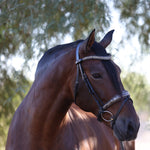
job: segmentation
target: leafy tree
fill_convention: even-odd
[[[104,30],[104,28],[108,27],[110,19],[109,12],[109,8],[105,2],[89,0],[86,1],[82,0],[75,0],[71,1],[65,0],[60,0],[56,1],[52,0],[37,0],[32,1],[28,0],[24,1],[20,0],[2,0],[0,3],[0,23],[1,27],[0,34],[1,35],[0,40],[0,46],[1,54],[6,55],[4,56],[9,56],[18,52],[28,58],[31,58],[33,54],[33,48],[38,47],[38,49],[42,49],[41,45],[49,46],[51,41],[56,38],[60,40],[65,34],[71,34],[74,39],[85,36],[84,35],[88,29],[95,27],[99,30]]]
[[[123,0],[117,1],[119,0],[114,0],[114,7],[118,9],[120,13],[120,20],[125,26],[127,32],[126,39],[131,38],[136,35],[138,36],[139,41],[141,44],[141,48],[142,52],[148,52],[150,51],[149,47],[150,43],[150,0]]]

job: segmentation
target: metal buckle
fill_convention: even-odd
[[[109,122],[113,121],[113,116],[112,112],[111,112],[107,110],[102,112],[101,113],[101,117],[104,121]],[[107,115],[107,117],[105,116],[103,115]],[[109,116],[111,117],[108,117]],[[108,118],[110,119],[107,119]]]

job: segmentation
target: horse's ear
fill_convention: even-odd
[[[90,34],[88,38],[82,42],[81,46],[79,47],[86,52],[90,51],[93,44],[94,44],[95,40],[95,28]]]
[[[101,45],[105,48],[111,43],[114,30],[112,30],[108,32],[100,42]]]

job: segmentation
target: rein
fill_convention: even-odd
[[[106,60],[106,61],[111,59],[111,56],[89,56],[82,58],[79,57],[79,50],[81,43],[79,43],[76,50],[76,61],[75,63],[77,67],[77,73],[75,85],[75,94],[74,92],[75,98],[75,102],[76,104],[76,99],[78,90],[79,80],[79,72],[81,75],[82,79],[87,87],[90,93],[94,99],[97,104],[99,108],[99,112],[97,118],[100,121],[110,122],[111,124],[112,129],[123,107],[128,100],[131,100],[128,91],[123,90],[121,94],[120,95],[116,95],[112,98],[106,103],[104,104],[102,100],[99,97],[95,91],[88,78],[88,77],[84,71],[81,64],[82,64],[83,61],[92,60]],[[121,101],[121,98],[124,98],[120,107],[116,114],[114,116],[113,113],[111,111],[107,110],[110,107],[114,104]],[[108,119],[104,117],[104,114],[106,114],[110,116],[110,118]],[[122,150],[124,149],[123,146],[123,144],[120,140],[121,148]]]

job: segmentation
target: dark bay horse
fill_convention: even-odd
[[[100,149],[107,150],[121,150],[120,143],[117,138],[113,135],[113,131],[107,126],[103,123],[98,122],[96,118],[92,113],[86,112],[80,109],[77,105],[73,104],[72,104],[63,120],[61,124],[61,128],[59,129],[59,133],[57,136],[54,144],[52,150],[62,150],[60,149],[67,150],[77,149],[84,150],[102,150]],[[123,143],[124,145],[124,149],[127,150],[135,150],[135,145],[134,141],[127,141]]]
[[[60,129],[67,112],[73,102],[85,111],[93,113],[99,121],[103,122],[112,129],[116,137],[121,141],[132,140],[136,138],[139,127],[139,119],[135,111],[132,101],[128,92],[124,90],[120,77],[120,69],[112,60],[110,54],[107,53],[105,48],[111,43],[113,31],[108,32],[100,42],[95,42],[95,31],[94,29],[86,40],[81,40],[71,43],[57,46],[47,51],[41,59],[38,64],[34,82],[29,92],[16,111],[11,123],[7,139],[6,150],[51,150],[55,143]],[[76,146],[71,149],[77,149]]]

